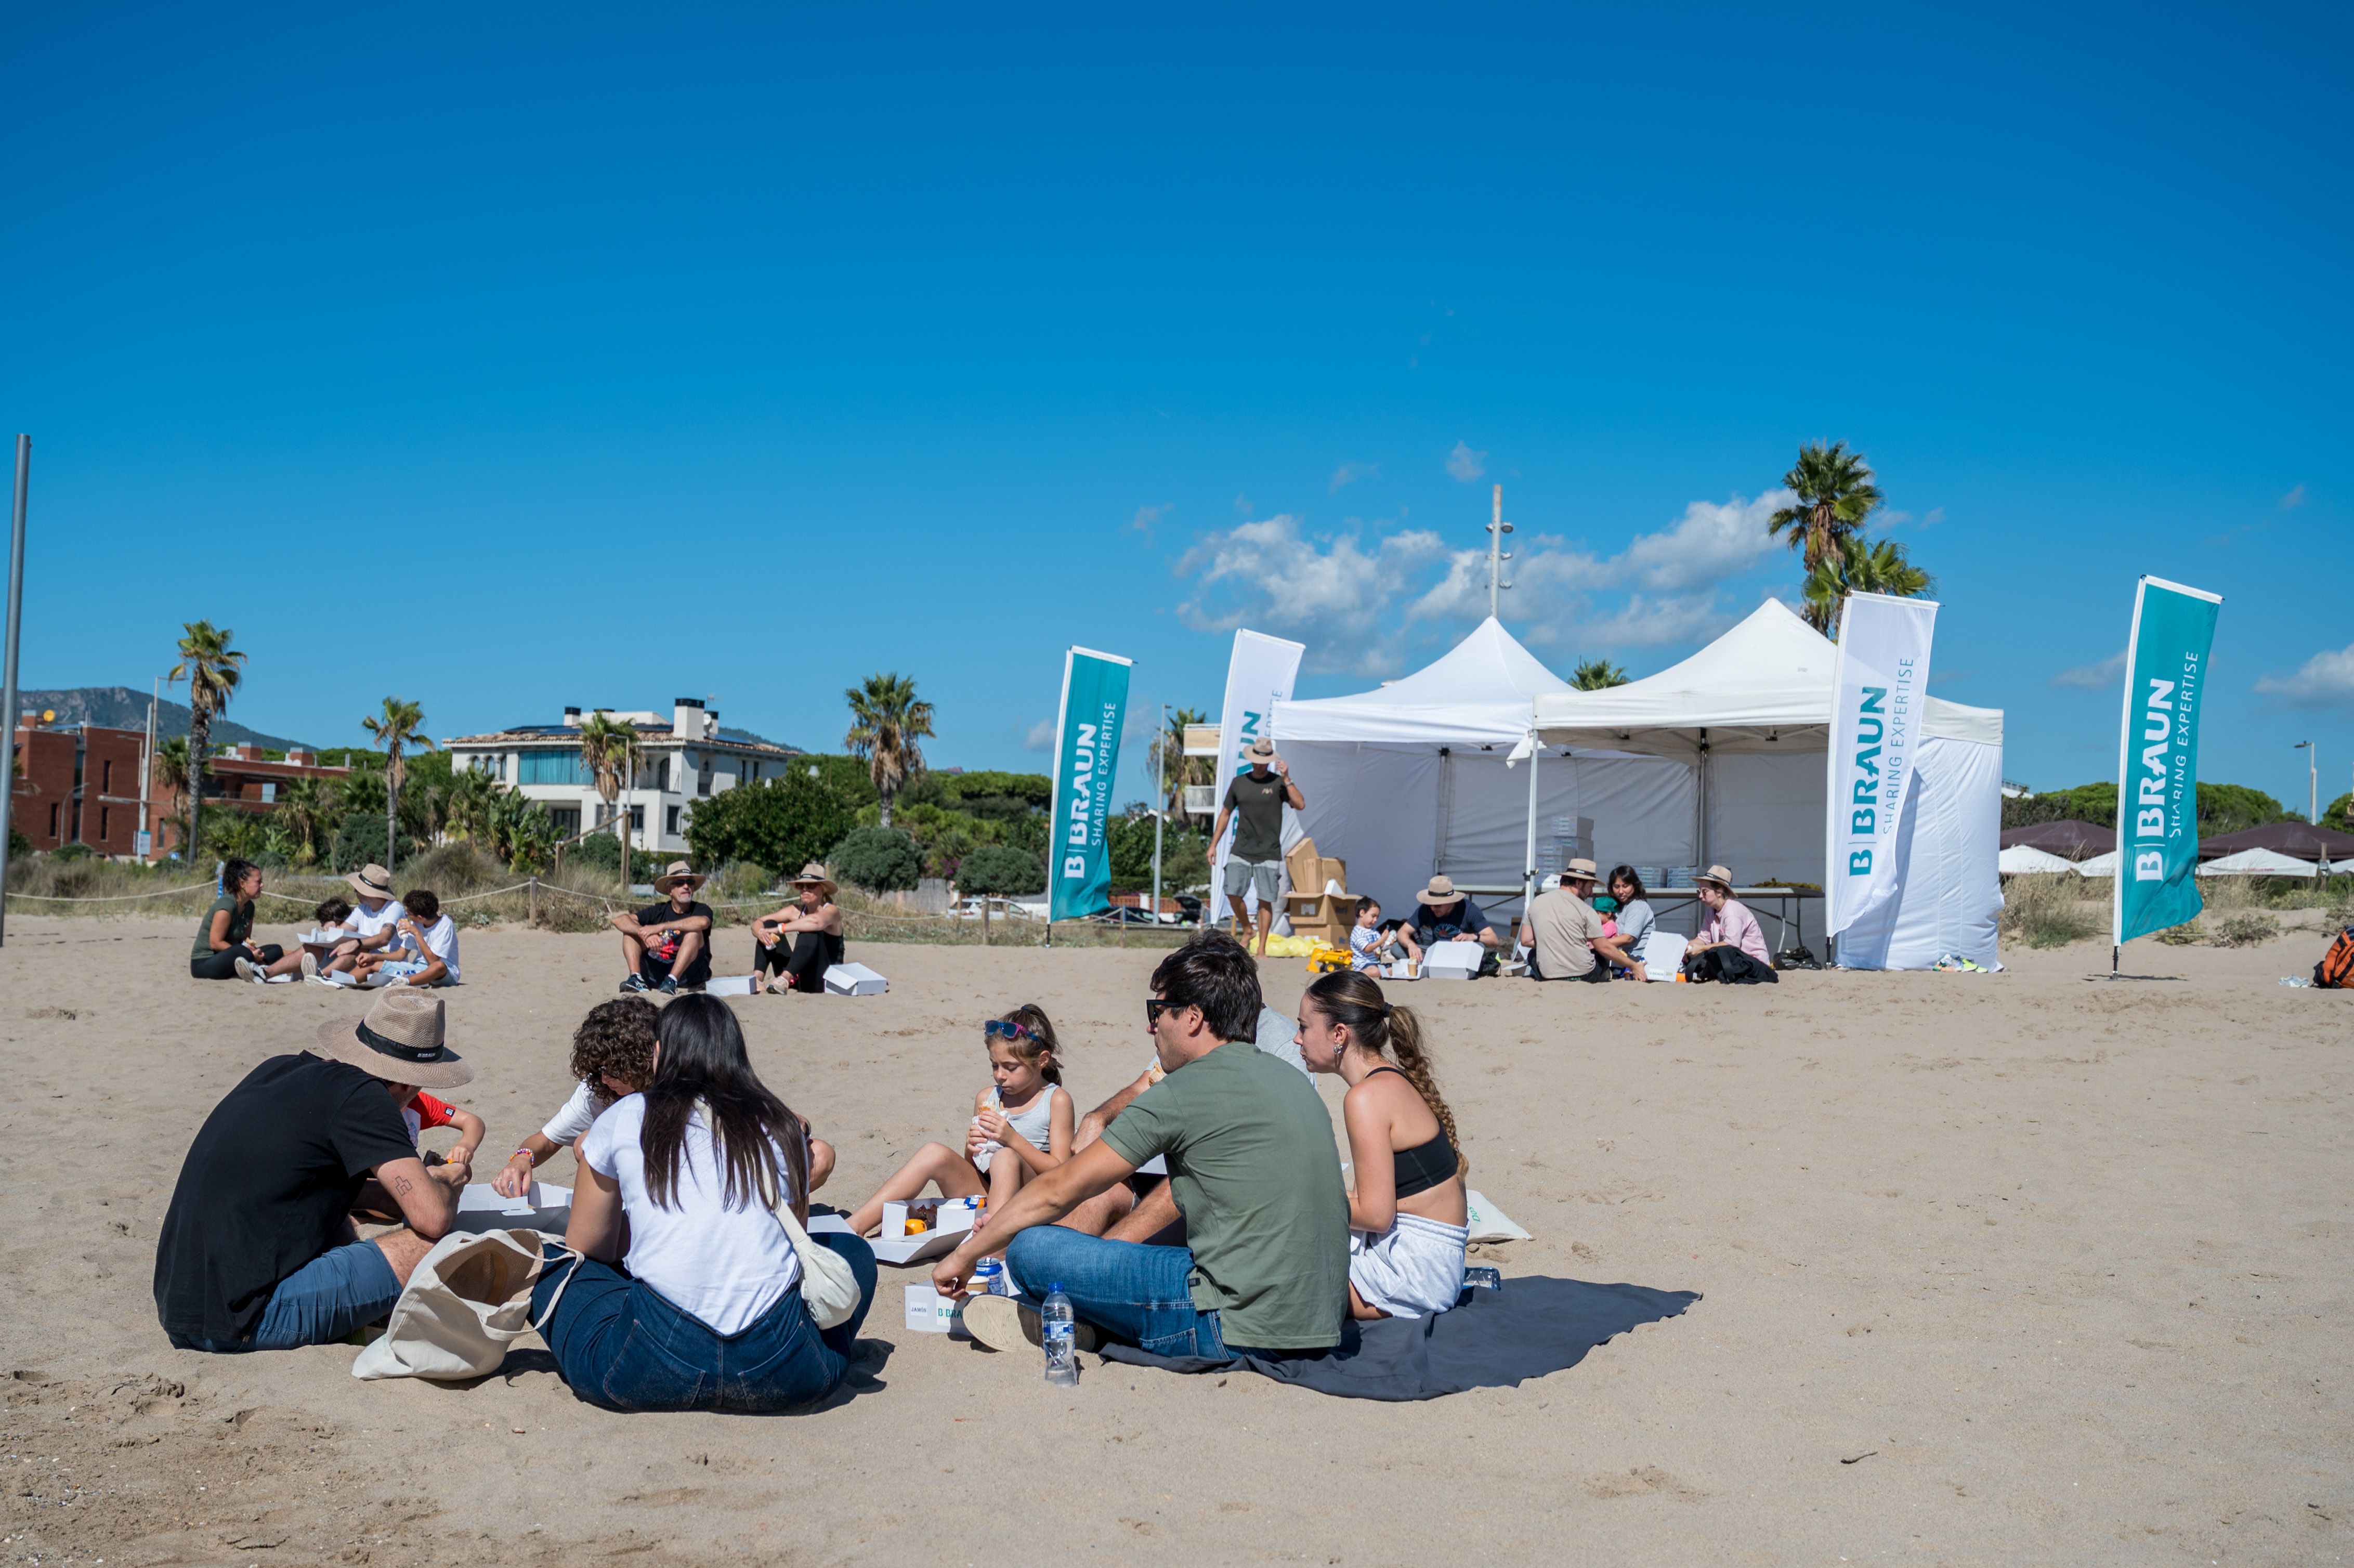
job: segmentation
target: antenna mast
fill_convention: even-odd
[[[1491,523],[1487,526],[1490,535],[1490,618],[1499,617],[1500,591],[1514,586],[1501,579],[1502,563],[1512,558],[1512,553],[1501,549],[1501,536],[1513,532],[1513,525],[1501,518],[1501,484],[1493,486]]]

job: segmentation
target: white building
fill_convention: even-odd
[[[581,764],[578,735],[583,710],[567,706],[559,724],[514,726],[498,732],[451,738],[443,743],[456,767],[483,769],[547,808],[561,838],[610,822],[616,813],[626,813],[634,851],[684,853],[684,830],[695,802],[748,782],[781,778],[797,750],[719,729],[717,710],[706,710],[700,699],[678,698],[669,717],[651,711],[597,710],[614,722],[633,726],[640,737],[634,777],[611,807],[599,796],[592,773]]]

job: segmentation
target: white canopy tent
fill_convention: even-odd
[[[2001,848],[1998,856],[1998,870],[2001,874],[2044,874],[2076,872],[2076,863],[2058,855],[2028,845],[2020,844]]]
[[[1546,747],[1605,747],[1675,760],[1693,780],[1681,853],[1670,863],[1725,863],[1744,885],[1776,879],[1820,883],[1824,877],[1827,758],[1836,650],[1779,601],[1768,600],[1739,625],[1690,658],[1651,677],[1600,691],[1553,690],[1535,695],[1535,737]],[[1931,699],[1925,705],[1914,782],[1898,846],[1904,862],[1903,894],[1883,916],[1841,934],[1839,961],[1856,968],[1928,968],[1948,951],[1986,963],[1994,959],[1996,914],[2002,904],[1998,876],[2002,714]]]
[[[1507,761],[1527,741],[1532,704],[1541,696],[1572,690],[1490,618],[1430,666],[1373,691],[1340,697],[1278,702],[1270,719],[1272,735],[1307,803],[1297,821],[1322,853],[1347,862],[1349,892],[1373,895],[1392,914],[1405,916],[1430,875],[1443,873],[1484,898],[1516,899],[1526,874],[1529,789]],[[1649,864],[1682,864],[1694,797],[1691,770],[1652,757],[1580,751],[1564,763],[1549,760],[1536,810],[1548,820],[1592,820],[1596,842],[1616,859]]]
[[[2195,868],[2195,875],[2201,877],[2224,875],[2313,877],[2320,874],[2319,865],[2281,853],[2261,848],[2252,848],[2202,863]]]

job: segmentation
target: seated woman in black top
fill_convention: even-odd
[[[1469,1208],[1453,1116],[1437,1087],[1413,1011],[1386,1003],[1379,984],[1360,971],[1324,974],[1302,997],[1297,1041],[1310,1071],[1337,1074],[1350,1085],[1342,1105],[1354,1172],[1350,1205],[1350,1310],[1353,1318],[1414,1317],[1443,1311],[1455,1304],[1462,1289]]]
[[[258,980],[295,970],[302,959],[300,949],[290,955],[278,944],[257,946],[249,942],[257,899],[262,888],[262,871],[241,858],[230,858],[224,863],[221,884],[223,891],[207,912],[192,949],[191,978],[208,980],[241,979]]]
[[[822,864],[808,863],[792,884],[800,895],[797,902],[753,923],[755,947],[754,977],[769,974],[775,976],[765,987],[769,994],[782,995],[791,991],[811,993],[822,992],[825,969],[843,961],[843,913],[833,901],[837,887]]]

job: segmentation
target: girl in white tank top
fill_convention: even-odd
[[[880,1225],[885,1203],[919,1196],[929,1183],[949,1197],[982,1197],[998,1211],[1028,1179],[1056,1168],[1071,1156],[1076,1117],[1074,1102],[1062,1086],[1055,1033],[1043,1010],[1027,1003],[982,1026],[992,1075],[992,1086],[978,1094],[961,1151],[938,1142],[928,1143],[850,1216],[848,1224],[862,1236]]]

